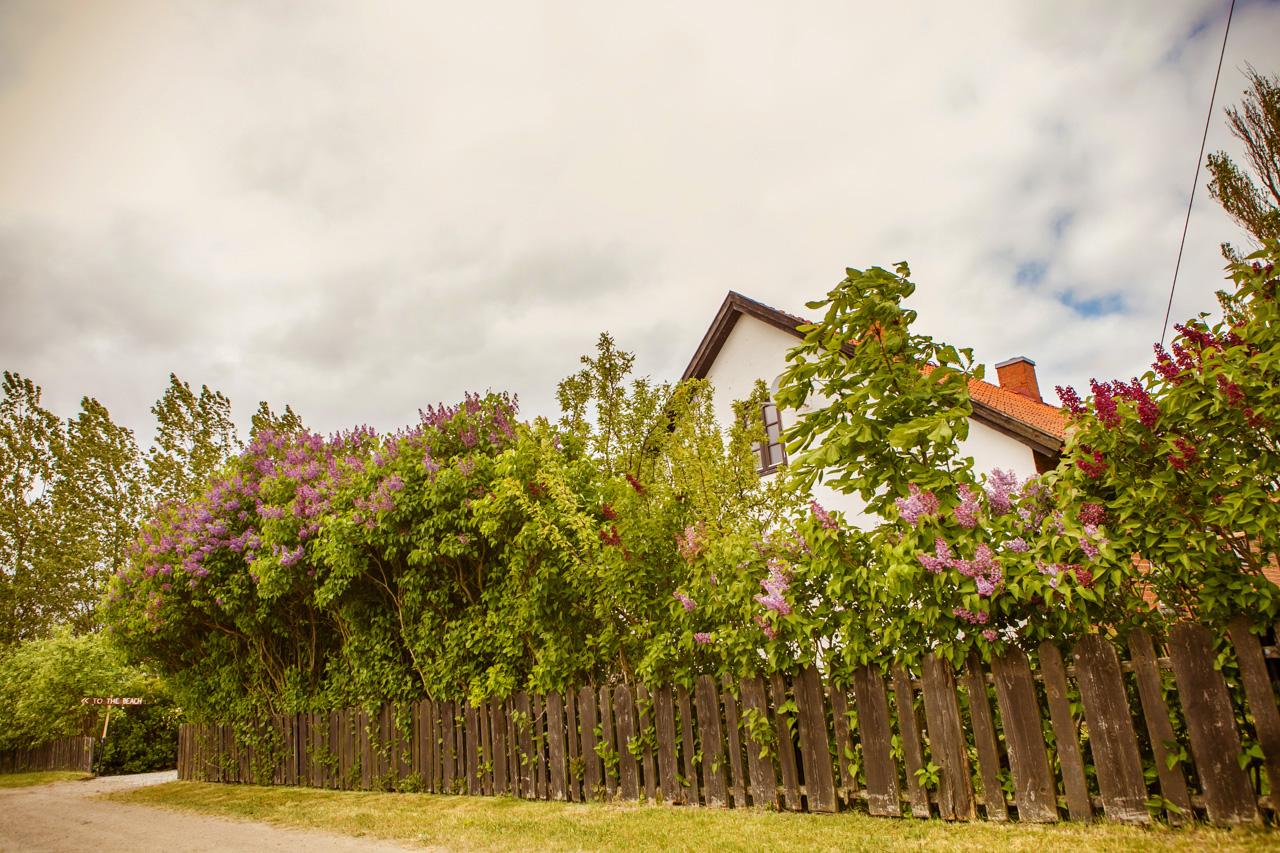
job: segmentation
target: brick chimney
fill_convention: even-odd
[[[1025,357],[1019,356],[997,364],[996,369],[1000,386],[1037,402],[1043,402],[1038,385],[1035,367],[1035,362]]]

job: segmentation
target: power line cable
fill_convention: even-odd
[[[1208,132],[1211,122],[1218,84],[1236,0],[1232,0],[1230,7],[1211,98],[1194,178],[1174,273],[1160,340],[1162,347],[1167,331],[1176,283],[1189,225],[1189,221],[1197,187],[1201,162],[1203,161]]]

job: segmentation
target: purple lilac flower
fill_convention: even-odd
[[[695,633],[694,638],[697,643],[701,645],[710,644],[712,641],[711,634],[702,632],[704,633]]]
[[[922,491],[916,484],[908,484],[909,497],[895,499],[895,504],[899,509],[901,519],[914,526],[921,517],[935,515],[940,511],[940,504],[934,493]]]
[[[673,593],[673,597],[681,603],[687,612],[693,612],[697,607],[696,603],[691,599],[679,591]]]
[[[1008,513],[1012,509],[1011,494],[1018,488],[1018,480],[1016,475],[1013,471],[1006,472],[996,467],[991,473],[987,482],[986,492],[993,515],[998,516]]]

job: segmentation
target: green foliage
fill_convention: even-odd
[[[966,379],[982,377],[982,368],[973,364],[972,350],[959,350],[910,331],[917,314],[901,305],[915,290],[905,263],[898,265],[896,274],[877,267],[865,272],[855,269],[821,301],[807,304],[811,309],[827,309],[821,322],[804,328],[806,339],[788,353],[789,364],[776,395],[778,404],[802,412],[787,434],[792,469],[806,482],[823,479],[835,490],[859,494],[871,514],[884,515],[895,497],[906,496],[909,483],[927,489],[943,486],[970,469],[971,461],[959,455],[957,442],[966,437],[971,407]]]
[[[1263,250],[1229,267],[1235,290],[1219,293],[1224,319],[1210,327],[1201,318],[1180,327],[1170,355],[1159,348],[1153,369],[1131,383],[1094,383],[1094,395],[1087,405],[1073,400],[1073,428],[1060,484],[1073,503],[1096,503],[1106,509],[1107,532],[1119,554],[1136,554],[1151,563],[1151,571],[1140,575],[1163,607],[1180,617],[1223,626],[1237,613],[1247,613],[1261,627],[1280,617],[1280,589],[1263,575],[1265,567],[1274,565],[1280,527],[1280,449],[1275,436],[1280,390],[1280,323],[1275,265],[1280,258],[1280,243],[1268,239]]]
[[[121,651],[103,633],[75,636],[64,628],[51,636],[13,646],[0,655],[0,749],[25,747],[64,737],[100,734],[105,708],[82,705],[83,696],[141,696],[147,703],[143,708],[113,709],[106,756],[108,769],[157,769],[171,765],[176,751],[176,719],[160,680],[141,668],[129,665]]]

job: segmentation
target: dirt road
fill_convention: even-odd
[[[176,780],[175,772],[101,778],[82,782],[66,782],[32,787],[0,790],[0,851],[54,851],[70,853],[113,851],[253,851],[278,851],[306,849],[309,853],[356,853],[360,851],[403,851],[411,849],[381,842],[313,831],[283,829],[247,822],[192,815],[175,811],[96,800],[98,794]]]

